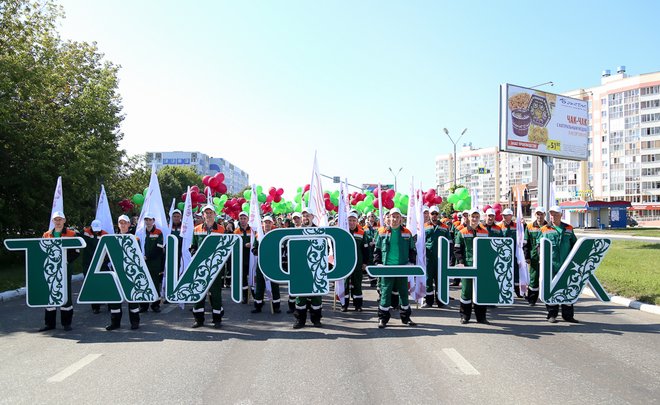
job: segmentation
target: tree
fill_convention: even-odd
[[[202,181],[202,177],[193,169],[189,167],[173,166],[164,166],[157,174],[162,196],[164,200],[164,206],[166,210],[168,210],[173,199],[176,199],[179,203],[181,200],[181,195],[187,191],[187,187],[190,186],[197,185],[202,192],[204,188]]]
[[[0,2],[0,169],[4,176],[0,177],[0,231],[44,230],[49,220],[50,204],[57,177],[63,176],[64,206],[68,221],[82,225],[81,220],[92,217],[95,207],[95,197],[102,181],[113,177],[124,153],[118,146],[122,136],[119,126],[123,118],[121,100],[117,90],[117,66],[104,60],[96,45],[62,40],[54,27],[64,12],[51,1],[5,0]]]

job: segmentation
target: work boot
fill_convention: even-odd
[[[288,301],[288,307],[287,314],[291,314],[294,313],[295,309],[295,301]]]
[[[361,297],[357,298],[354,298],[354,302],[355,310],[359,312],[363,311],[362,310],[363,304],[363,298]]]
[[[57,311],[55,310],[50,311],[46,310],[45,311],[45,325],[41,328],[38,330],[41,332],[55,329],[56,327],[56,315]]]
[[[60,310],[61,318],[61,323],[65,331],[71,331],[72,329],[73,308],[69,309],[71,310]]]
[[[519,285],[515,285],[514,288],[515,296],[516,294],[517,298],[523,298],[523,297],[520,292],[520,287]]]
[[[212,322],[215,328],[217,329],[221,327],[222,321],[222,314],[218,314],[214,313],[212,315]]]
[[[149,305],[149,304],[144,303],[140,303],[139,305],[140,309],[139,313],[144,313],[148,311]]]
[[[387,324],[384,319],[379,319],[378,324],[378,328],[382,329],[386,328],[386,324]]]
[[[254,314],[258,313],[262,313],[263,301],[260,302],[254,301],[254,309],[250,312]]]
[[[306,322],[307,314],[307,310],[305,309],[301,309],[295,308],[294,313],[295,321],[293,325],[293,329],[299,329],[304,327]]]
[[[121,318],[121,313],[112,313],[111,316],[110,320],[110,324],[106,326],[105,330],[110,331],[115,330],[120,328]]]
[[[382,329],[386,326],[391,316],[389,310],[383,310],[379,305],[378,314],[379,323],[378,327]]]
[[[93,314],[99,314],[100,312],[100,304],[93,304],[91,305]]]
[[[460,304],[459,311],[461,318],[461,323],[468,323],[471,317],[472,308],[472,304],[470,302],[469,304],[461,302]],[[462,321],[465,320],[465,322]]]
[[[488,324],[490,324],[489,323],[486,318],[487,314],[487,306],[482,305],[474,304],[474,310],[477,322],[477,323]]]
[[[281,303],[279,302],[274,302],[272,303],[273,313],[279,314],[280,312],[281,314]]]
[[[416,326],[417,324],[410,319],[411,313],[412,312],[410,307],[409,306],[406,310],[402,310],[400,313],[400,318],[402,323],[409,326]]]
[[[135,330],[139,328],[140,320],[140,318],[139,311],[133,312],[129,309],[129,318],[132,330]]]
[[[321,319],[322,317],[322,309],[320,308],[318,309],[312,309],[310,312],[310,319],[314,326],[317,327],[322,327]]]
[[[204,313],[202,312],[193,312],[193,314],[195,321],[193,325],[192,324],[192,328],[198,328],[203,326],[204,324]]]

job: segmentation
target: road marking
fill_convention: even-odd
[[[461,355],[458,351],[453,348],[443,348],[442,350],[454,363],[463,374],[468,375],[479,375],[480,373]]]
[[[55,375],[49,378],[46,382],[60,382],[64,380],[95,360],[101,356],[101,354],[89,354],[80,360],[67,367]]]

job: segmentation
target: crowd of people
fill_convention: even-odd
[[[397,207],[385,213],[382,225],[373,211],[365,216],[353,210],[348,215],[349,231],[356,241],[358,260],[352,274],[345,279],[345,298],[339,303],[343,312],[347,312],[352,298],[355,311],[362,311],[364,306],[363,283],[377,290],[379,297],[377,304],[378,328],[386,328],[393,310],[399,309],[400,320],[404,325],[414,326],[408,291],[408,277],[363,278],[366,265],[404,265],[416,262],[416,237],[405,225],[405,217]],[[422,308],[444,307],[437,296],[438,286],[437,262],[438,240],[442,236],[451,242],[451,265],[456,267],[473,266],[474,237],[508,237],[516,239],[518,226],[510,209],[502,211],[503,221],[495,223],[496,212],[489,208],[485,213],[477,209],[467,210],[454,215],[442,214],[437,206],[424,207],[426,251],[426,294]],[[539,256],[541,239],[548,239],[552,245],[552,270],[555,275],[577,241],[572,226],[561,221],[562,213],[557,205],[548,210],[549,222],[543,207],[535,208],[533,222],[524,225],[524,256],[529,266],[530,282],[526,293],[519,288],[518,263],[514,260],[514,274],[515,292],[518,298],[524,298],[529,306],[535,306],[539,297]],[[191,251],[193,255],[207,235],[214,233],[240,235],[244,258],[250,253],[258,254],[257,232],[249,226],[247,213],[239,213],[238,222],[216,213],[213,205],[205,205],[196,216]],[[84,272],[88,268],[100,238],[106,233],[97,219],[81,231],[68,227],[63,211],[52,214],[53,228],[44,233],[43,238],[83,237],[87,247],[82,251]],[[165,255],[163,233],[155,226],[155,217],[148,213],[144,215],[145,235],[143,255],[151,276],[159,292],[163,274]],[[207,297],[210,302],[213,327],[220,328],[223,319],[222,289],[230,285],[230,271],[225,271],[213,281],[206,297],[192,306],[193,328],[204,326]],[[294,316],[293,329],[305,327],[308,311],[311,323],[316,327],[322,327],[322,296],[296,297],[288,295],[288,312]],[[477,323],[488,324],[487,307],[473,302],[472,278],[453,279],[452,285],[461,287],[459,315],[461,324],[468,324],[474,311]],[[254,286],[248,285],[249,261],[244,259],[240,283],[243,290],[243,304],[247,304],[251,295],[254,307],[252,313],[260,313],[264,307],[266,279],[257,266]],[[315,227],[312,213],[305,209],[301,212],[275,216],[267,215],[262,218],[264,233],[277,228]],[[163,298],[158,298],[153,303],[127,304],[131,329],[139,329],[140,314],[150,309],[158,314]],[[70,288],[66,303],[60,307],[62,327],[67,331],[72,329],[73,307]],[[117,234],[135,234],[137,219],[122,215],[117,220]],[[121,327],[122,304],[109,304],[110,322],[106,328],[110,331]],[[179,249],[182,249],[182,212],[174,209],[171,220],[171,234],[179,238]],[[280,312],[281,297],[279,285],[271,283],[271,309],[276,313]],[[45,309],[45,324],[41,332],[56,328],[56,306]],[[561,305],[561,317],[568,322],[576,323],[572,305]],[[558,305],[546,305],[548,321],[556,324],[560,309]],[[67,261],[71,262],[78,257],[79,251],[67,250]],[[287,266],[287,251],[282,247],[282,265]],[[92,311],[96,314],[100,313],[100,304],[92,304]],[[330,218],[330,226],[336,226],[336,218]]]

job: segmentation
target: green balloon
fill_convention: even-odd
[[[136,193],[132,198],[132,202],[136,204],[137,205],[142,205],[144,202],[144,195],[142,194]]]
[[[302,196],[303,195],[299,194],[294,197],[294,201],[297,203],[301,203]]]
[[[463,199],[469,196],[469,190],[466,188],[459,188],[455,190],[455,194],[457,194],[459,198],[459,199]]]
[[[408,210],[408,206],[406,205],[399,208],[401,210],[402,214],[407,215]]]
[[[220,199],[219,197],[213,197],[213,204],[215,205],[219,205],[221,200]]]
[[[267,197],[264,193],[259,192],[257,197],[259,202],[262,203],[264,203],[266,201]]]
[[[403,195],[400,201],[401,201],[402,204],[407,207],[409,204],[409,196],[407,195]]]
[[[247,202],[242,204],[242,210],[246,212],[250,212],[249,211],[250,204]]]
[[[259,194],[257,195],[262,194],[263,189],[262,186],[258,185],[256,188],[257,194]]]
[[[251,198],[251,190],[246,190],[243,192],[243,196],[246,200],[250,200]]]
[[[297,190],[297,194],[302,194],[303,189],[302,187],[298,187]]]
[[[221,195],[220,200],[221,204],[225,205],[223,204],[228,200],[228,196],[226,194],[222,194],[224,195]]]
[[[304,194],[303,198],[306,204],[307,203],[309,202],[309,195],[310,195],[309,191]]]
[[[185,204],[184,202],[180,202],[177,204],[177,208],[181,211],[183,211],[185,208]]]
[[[447,197],[447,201],[450,203],[455,204],[460,200],[457,194],[452,193]]]
[[[143,194],[145,197],[148,193],[149,188],[148,187],[143,190]]]

